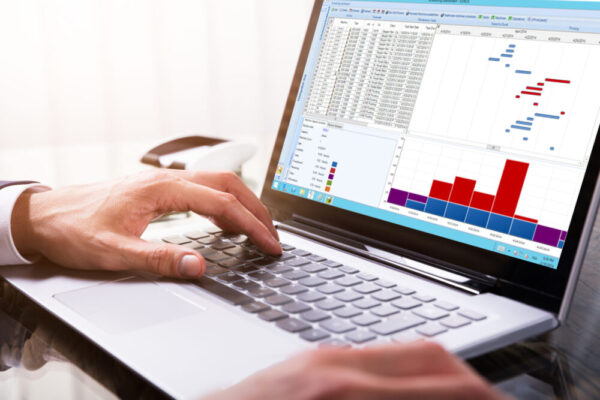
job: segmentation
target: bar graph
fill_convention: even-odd
[[[390,191],[387,202],[398,206],[405,207],[477,226],[502,233],[508,234],[550,246],[562,248],[568,232],[554,228],[540,225],[536,219],[517,215],[516,211],[527,173],[530,164],[507,159],[497,191],[494,195],[475,191],[476,181],[456,176],[453,183],[435,180],[432,182],[429,197],[393,188]]]

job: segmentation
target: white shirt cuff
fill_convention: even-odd
[[[48,189],[45,186],[37,184],[26,184],[22,185],[15,185],[6,187],[0,190],[0,265],[7,265],[30,264],[33,262],[23,257],[16,248],[12,237],[11,226],[12,213],[16,202],[20,195],[25,191],[34,187]]]

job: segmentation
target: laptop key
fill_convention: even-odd
[[[250,290],[259,287],[257,283],[250,280],[239,280],[241,281],[234,282],[233,286],[245,290]]]
[[[459,307],[451,303],[442,301],[436,301],[433,305],[444,310],[449,311],[453,311],[458,309]]]
[[[359,270],[355,268],[347,266],[344,266],[340,268],[341,271],[347,274],[354,274],[359,272]]]
[[[386,289],[392,288],[396,286],[397,285],[391,282],[379,279],[374,283],[384,288],[388,288]]]
[[[211,228],[204,230],[208,233],[212,235],[218,234],[219,233],[223,233],[223,230],[215,227],[216,228]]]
[[[330,283],[328,283],[328,284],[320,286],[316,289],[320,292],[326,294],[333,294],[341,292],[345,290],[343,287]]]
[[[216,265],[211,265],[213,266],[207,266],[207,268],[205,274],[208,276],[213,276],[228,272],[229,272],[229,270]]]
[[[228,268],[237,268],[245,264],[246,263],[235,258],[231,258],[226,260],[218,262],[219,265]]]
[[[286,318],[276,322],[276,326],[280,328],[289,332],[296,333],[310,328],[312,326],[300,320],[293,318]]]
[[[339,319],[331,319],[323,321],[319,325],[320,327],[330,332],[339,334],[348,332],[356,329],[356,327],[345,320]]]
[[[465,309],[461,309],[463,310],[458,311],[458,314],[462,316],[470,319],[474,321],[479,321],[484,319],[488,317],[487,316],[483,314],[471,310]]]
[[[376,339],[377,336],[370,332],[366,330],[356,330],[354,331],[349,333],[345,335],[345,339],[357,344],[361,344]]]
[[[327,260],[320,263],[328,267],[332,268],[336,268],[342,266],[342,264],[338,262],[331,260]]]
[[[381,304],[381,303],[370,298],[363,298],[365,299],[358,300],[353,303],[354,306],[359,308],[362,309],[369,309],[377,306]]]
[[[311,322],[318,322],[331,318],[329,314],[320,310],[312,310],[304,312],[299,316],[306,321]]]
[[[322,300],[326,298],[326,296],[318,292],[314,291],[310,291],[301,294],[297,297],[299,301],[310,302],[314,302]]]
[[[282,311],[289,313],[294,314],[305,312],[311,310],[311,307],[303,303],[299,302],[292,302],[287,304],[282,307]]]
[[[355,317],[350,321],[355,324],[361,326],[368,326],[372,325],[381,321],[381,319],[373,315],[366,313],[363,314]]]
[[[285,279],[294,280],[299,280],[307,277],[311,275],[301,270],[293,270],[282,275]]]
[[[449,315],[446,311],[433,307],[429,306],[425,306],[417,309],[413,312],[414,314],[427,319],[432,320],[436,320],[440,319]]]
[[[294,284],[290,284],[292,285],[287,285],[281,288],[280,291],[285,294],[290,295],[295,295],[306,292],[309,290],[305,287],[300,285]]]
[[[335,309],[343,307],[344,305],[343,303],[335,299],[325,299],[316,303],[315,305],[319,308],[323,310],[328,311],[335,310]]]
[[[374,275],[366,273],[360,273],[356,276],[366,281],[370,282],[378,280],[378,279],[379,278]]]
[[[416,331],[422,335],[429,337],[432,337],[445,332],[447,331],[447,329],[439,324],[435,323],[431,323],[418,328]]]
[[[289,253],[284,253],[280,256],[276,257],[277,261],[285,261],[297,258],[293,254]]]
[[[456,329],[469,324],[472,322],[468,319],[457,315],[453,315],[443,319],[439,322],[443,325],[447,327]]]
[[[309,261],[305,259],[301,258],[294,258],[296,259],[292,259],[286,262],[286,265],[296,267],[302,266],[310,263],[309,262]]]
[[[252,265],[248,264],[240,267],[236,268],[236,272],[239,272],[249,274],[259,270],[258,269],[258,268]]]
[[[211,247],[216,250],[225,250],[236,246],[234,244],[230,242],[217,242],[213,244],[212,245]]]
[[[249,290],[249,294],[253,296],[254,297],[261,298],[265,298],[269,296],[275,295],[277,292],[267,287],[261,287],[263,286]]]
[[[323,271],[327,269],[328,268],[321,264],[319,264],[311,263],[300,268],[304,271],[308,273],[315,273]]]
[[[229,238],[230,241],[236,244],[239,244],[244,243],[249,240],[247,236],[242,234],[238,234]]]
[[[252,251],[245,251],[247,252],[240,253],[236,255],[236,259],[237,258],[244,261],[256,261],[261,260],[265,257],[264,256],[256,252]]]
[[[217,253],[216,251],[210,248],[203,248],[201,249],[197,249],[198,252],[205,257],[209,255]]]
[[[285,265],[283,263],[277,262],[267,267],[268,270],[273,273],[279,274],[291,271],[293,270],[293,268]]]
[[[259,281],[263,281],[275,278],[275,275],[272,274],[268,272],[260,270],[259,270],[252,273],[248,274],[249,277],[254,280]]]
[[[295,249],[295,247],[291,245],[283,243],[279,244],[281,245],[283,251],[290,251]]]
[[[180,235],[171,235],[173,236],[163,237],[162,241],[167,243],[181,245],[186,244],[191,242],[192,241],[188,238]]]
[[[265,281],[264,280],[264,284],[268,286],[273,288],[277,288],[285,286],[291,284],[291,282],[285,279],[278,277],[274,277],[276,278],[269,279]]]
[[[303,257],[310,255],[311,253],[305,250],[299,249],[295,249],[297,250],[293,250],[292,253],[298,256]]]
[[[198,242],[202,244],[209,245],[214,243],[218,241],[219,239],[215,237],[207,237],[197,240]]]
[[[254,301],[252,298],[240,292],[220,283],[208,278],[202,277],[193,282],[198,286],[203,289],[219,297],[229,303],[235,305],[241,305],[249,303]]]
[[[334,281],[337,284],[343,286],[348,287],[356,285],[361,284],[363,281],[353,276],[345,276],[347,277],[340,278]]]
[[[236,281],[244,279],[242,276],[237,274],[233,272],[227,272],[229,273],[222,274],[217,276],[218,279],[225,282],[230,283],[236,282]]]
[[[396,307],[401,309],[406,310],[414,308],[421,306],[421,303],[411,298],[405,297],[392,302],[391,304]]]
[[[341,301],[347,302],[351,302],[362,298],[363,296],[360,294],[349,290],[337,294],[333,297]]]
[[[305,257],[311,261],[316,262],[321,262],[326,260],[326,258],[315,254],[313,254]]]
[[[423,336],[418,333],[414,330],[410,330],[402,332],[396,334],[392,337],[392,341],[394,342],[401,343],[408,343],[423,339]]]
[[[386,290],[379,292],[372,295],[373,298],[380,301],[386,302],[390,301],[395,300],[401,297],[401,295],[396,292],[389,290]]]
[[[403,295],[410,295],[415,293],[416,291],[412,289],[406,287],[400,286],[396,286],[398,287],[394,287],[393,290]]]
[[[271,309],[272,310],[267,310],[259,313],[258,316],[262,319],[269,322],[274,321],[280,320],[284,318],[287,318],[288,316],[287,314],[277,310]]]
[[[306,330],[300,333],[300,337],[305,340],[312,342],[319,341],[330,337],[330,334],[318,329],[309,329],[311,330]]]
[[[249,303],[242,306],[242,309],[247,312],[252,313],[257,313],[265,311],[271,308],[265,304],[261,302],[255,302],[257,301],[250,303]]]
[[[345,318],[351,318],[359,315],[363,313],[363,311],[362,311],[350,306],[345,306],[347,307],[340,308],[336,310],[332,313],[338,317]]]
[[[219,252],[215,252],[207,255],[203,255],[206,260],[217,263],[227,260],[231,258],[229,255]]]
[[[426,321],[422,319],[409,313],[405,314],[402,314],[388,320],[371,326],[370,329],[375,333],[381,335],[388,335],[417,326],[422,324]]]
[[[371,309],[370,312],[377,316],[382,317],[387,317],[391,315],[399,313],[400,311],[396,308],[388,304],[384,304],[377,307]]]
[[[344,276],[344,274],[338,270],[334,269],[329,269],[331,270],[326,270],[319,273],[318,275],[320,278],[327,279],[327,280],[336,279]]]
[[[314,276],[310,276],[300,280],[299,283],[305,286],[310,287],[314,287],[326,284],[326,281],[320,278]]]
[[[188,232],[187,232],[183,235],[186,237],[190,239],[196,240],[204,238],[209,236],[209,234],[205,232],[196,230]]]
[[[353,290],[359,293],[364,294],[369,294],[382,290],[382,288],[378,286],[373,283],[363,283],[361,284],[353,287]]]
[[[431,302],[436,300],[436,298],[432,296],[425,294],[418,294],[413,296],[413,298],[422,302],[427,302],[425,303]]]
[[[289,303],[293,301],[292,298],[282,294],[276,294],[266,298],[266,302],[271,305],[278,306],[283,305]]]

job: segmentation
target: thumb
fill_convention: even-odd
[[[148,271],[164,276],[182,278],[197,278],[203,275],[206,269],[206,262],[200,254],[192,249],[185,247],[172,244],[162,243],[151,243],[138,238],[128,238],[125,240],[121,239],[123,255],[129,268]]]

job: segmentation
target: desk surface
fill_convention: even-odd
[[[45,398],[49,392],[63,399],[87,399],[124,397],[160,398],[162,394],[80,335],[43,311],[3,282],[0,292],[0,398]],[[600,220],[597,219],[571,312],[566,325],[548,334],[510,346],[469,361],[477,370],[503,390],[521,399],[560,398],[600,398]]]

